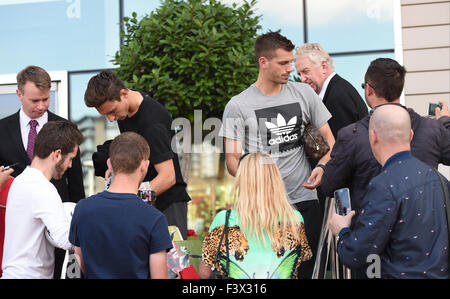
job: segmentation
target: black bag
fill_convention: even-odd
[[[92,155],[93,164],[94,168],[94,175],[97,176],[104,177],[107,170],[108,170],[107,161],[109,157],[109,149],[110,145],[112,142],[112,140],[106,140],[103,145],[97,145],[97,152],[94,152]]]
[[[213,268],[211,273],[209,277],[209,279],[230,279],[229,274],[229,258],[228,237],[228,223],[231,210],[227,210],[225,223],[223,231],[221,237],[216,255],[213,264]],[[225,235],[226,257],[226,269],[224,269],[225,274],[223,276],[222,273],[216,267],[216,265],[219,261],[220,255],[221,255],[220,251],[222,243],[224,237]]]

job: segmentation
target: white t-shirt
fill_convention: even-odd
[[[319,128],[330,119],[331,115],[319,97],[309,85],[302,83],[288,82],[283,85],[279,94],[274,96],[265,95],[253,84],[241,93],[230,100],[226,106],[223,116],[222,125],[219,135],[229,139],[241,141],[243,144],[243,148],[246,153],[263,152],[269,153],[276,162],[285,185],[291,203],[295,203],[317,199],[316,190],[305,189],[301,184],[306,182],[311,173],[311,168],[303,148],[302,137],[305,126],[310,123]]]
[[[71,246],[68,238],[70,223],[67,217],[60,197],[55,187],[49,181],[39,169],[28,167],[13,181],[8,195],[5,222],[5,230],[4,249],[2,266],[3,272],[3,278],[53,278],[54,266],[54,247],[45,237],[45,229],[48,229],[53,240],[60,248],[68,250]]]

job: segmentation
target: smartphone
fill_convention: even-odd
[[[441,110],[442,109],[442,105],[440,104],[433,103],[429,103],[428,111],[428,115],[431,116],[435,116],[435,110],[438,106]]]
[[[5,167],[4,167],[3,171],[5,171],[9,169],[14,167],[19,164],[18,162],[13,164],[12,164]]]
[[[343,188],[335,191],[334,194],[336,210],[336,213],[343,216],[347,215],[351,210],[350,196],[349,189],[347,188]]]

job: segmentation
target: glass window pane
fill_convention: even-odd
[[[38,65],[49,71],[56,70],[72,70],[105,68],[114,66],[110,61],[115,53],[119,48],[119,13],[118,0],[83,1],[79,0],[62,0],[44,1],[37,0],[33,1],[0,1],[0,22],[2,45],[0,49],[0,64],[2,73],[16,73],[28,65]]]
[[[381,57],[395,59],[394,53],[382,53],[384,54],[368,55],[360,55],[342,56],[338,56],[332,57],[334,64],[336,73],[351,83],[360,94],[364,100],[364,91],[361,87],[361,83],[363,83],[365,74],[369,66],[371,61]]]
[[[313,1],[307,1],[308,37],[308,42],[317,42],[321,44],[327,52],[331,53],[336,52],[361,51],[383,49],[394,49],[393,0],[369,0],[365,1],[357,0],[341,0],[337,1],[323,0],[315,0]]]
[[[95,108],[90,108],[85,105],[84,100],[84,95],[89,79],[98,73],[93,73],[71,74],[69,72],[70,96],[70,117],[72,121],[78,121],[84,117],[99,116],[99,114]]]
[[[20,108],[21,107],[21,103],[16,93],[0,93],[0,119],[13,114],[17,112]],[[51,91],[50,94],[50,103],[49,110],[54,113],[55,111],[55,106],[56,98],[55,100],[56,95],[55,91]]]
[[[112,139],[120,133],[116,122],[108,122],[105,116],[99,114],[96,109],[87,107],[84,102],[84,93],[87,87],[87,84],[91,77],[98,73],[69,74],[70,94],[70,113],[71,119],[78,127],[85,138],[84,142],[80,145],[81,157],[81,161],[83,168],[84,183],[86,196],[90,196],[105,189],[105,180],[99,177],[95,177],[92,159],[92,155],[97,149],[97,145],[101,145],[107,140]]]

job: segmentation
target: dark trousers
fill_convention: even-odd
[[[169,226],[177,226],[184,240],[188,239],[187,238],[187,202],[185,201],[183,202],[175,202],[165,209],[166,210],[161,211],[166,217]]]
[[[308,242],[312,252],[313,256],[309,261],[303,262],[300,266],[298,276],[301,279],[311,279],[312,277],[318,247],[318,243],[320,236],[321,229],[323,216],[318,200],[310,200],[294,204],[296,209],[300,212],[304,220],[305,230],[307,236]]]
[[[62,268],[66,252],[65,250],[59,248],[55,248],[55,256],[54,275],[54,279],[60,279],[61,277]]]

